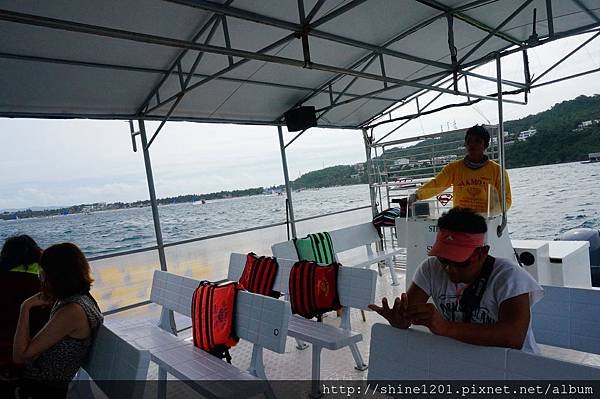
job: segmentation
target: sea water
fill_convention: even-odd
[[[512,189],[513,204],[508,214],[509,229],[512,239],[553,239],[567,230],[578,227],[600,228],[600,163],[592,164],[568,163],[515,169],[508,170]],[[60,242],[75,242],[90,257],[110,253],[142,248],[155,245],[153,221],[150,207],[143,207],[40,218],[0,221],[0,242],[15,234],[29,234],[43,247]],[[204,204],[199,202],[159,206],[159,210],[163,239],[167,243],[260,226],[286,221],[286,196],[273,194],[209,201]],[[367,184],[306,190],[293,193],[294,212],[297,219],[308,217],[369,205],[369,193]]]

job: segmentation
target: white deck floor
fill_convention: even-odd
[[[311,376],[311,348],[300,350],[296,349],[294,339],[288,339],[286,350],[284,354],[278,354],[265,350],[264,357],[265,368],[268,379],[273,380],[309,380]],[[354,369],[354,361],[349,349],[345,348],[337,351],[323,350],[321,360],[321,380],[359,380],[366,379],[368,371],[359,371]],[[105,322],[116,330],[137,323],[156,322],[160,313],[160,308],[153,304],[106,317]],[[366,322],[362,321],[360,311],[352,310],[352,329],[362,333],[364,339],[358,345],[364,360],[368,363],[371,326],[377,322],[386,322],[374,312],[366,311]],[[577,351],[540,345],[542,352],[545,356],[587,364],[600,366],[600,356]],[[382,297],[394,298],[404,292],[405,280],[404,272],[398,268],[399,286],[393,287],[390,284],[389,272],[385,271],[382,277],[378,279],[376,299],[380,302]],[[251,355],[251,344],[241,341],[230,351],[233,358],[232,363],[241,369],[245,369],[249,366]],[[181,317],[176,317],[177,325],[179,329],[191,326],[190,318]],[[324,319],[324,323],[339,324],[339,320],[334,313],[329,313]],[[151,364],[148,380],[157,380],[157,366]],[[191,329],[180,333],[186,337],[190,337]]]

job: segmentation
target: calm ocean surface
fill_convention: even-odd
[[[576,227],[600,228],[600,163],[592,164],[569,163],[509,170],[514,204],[509,212],[509,228],[512,239],[553,239],[561,233]],[[151,208],[147,207],[42,218],[7,221],[0,220],[0,242],[15,234],[29,234],[43,247],[59,242],[70,241],[79,245],[88,256],[135,249],[155,245]],[[159,207],[163,238],[166,243],[285,221],[285,196],[263,195],[249,197],[210,201],[205,204],[177,204]],[[355,185],[297,192],[293,194],[295,218],[309,217],[370,204],[367,185]]]

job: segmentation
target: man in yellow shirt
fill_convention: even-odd
[[[442,192],[452,185],[453,189],[453,203],[455,207],[470,208],[479,213],[487,213],[496,214],[501,213],[501,168],[499,164],[489,159],[485,153],[490,141],[490,134],[483,126],[475,125],[467,130],[465,137],[465,146],[467,153],[464,159],[452,162],[445,166],[437,176],[421,187],[410,197],[409,202],[427,199]],[[508,175],[505,171],[506,210],[511,207],[511,193]],[[488,195],[488,188],[492,188]]]

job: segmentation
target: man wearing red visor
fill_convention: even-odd
[[[531,316],[530,309],[543,295],[543,290],[533,278],[513,261],[488,255],[489,246],[485,245],[486,223],[483,217],[466,208],[453,208],[438,219],[438,231],[435,243],[429,253],[430,257],[421,264],[408,291],[395,299],[392,309],[388,304],[387,298],[383,298],[381,307],[374,305],[368,306],[385,318],[392,326],[405,329],[412,324],[427,326],[433,334],[445,336],[471,344],[515,348],[530,352],[539,353],[531,328]],[[431,296],[433,304],[427,302]]]

